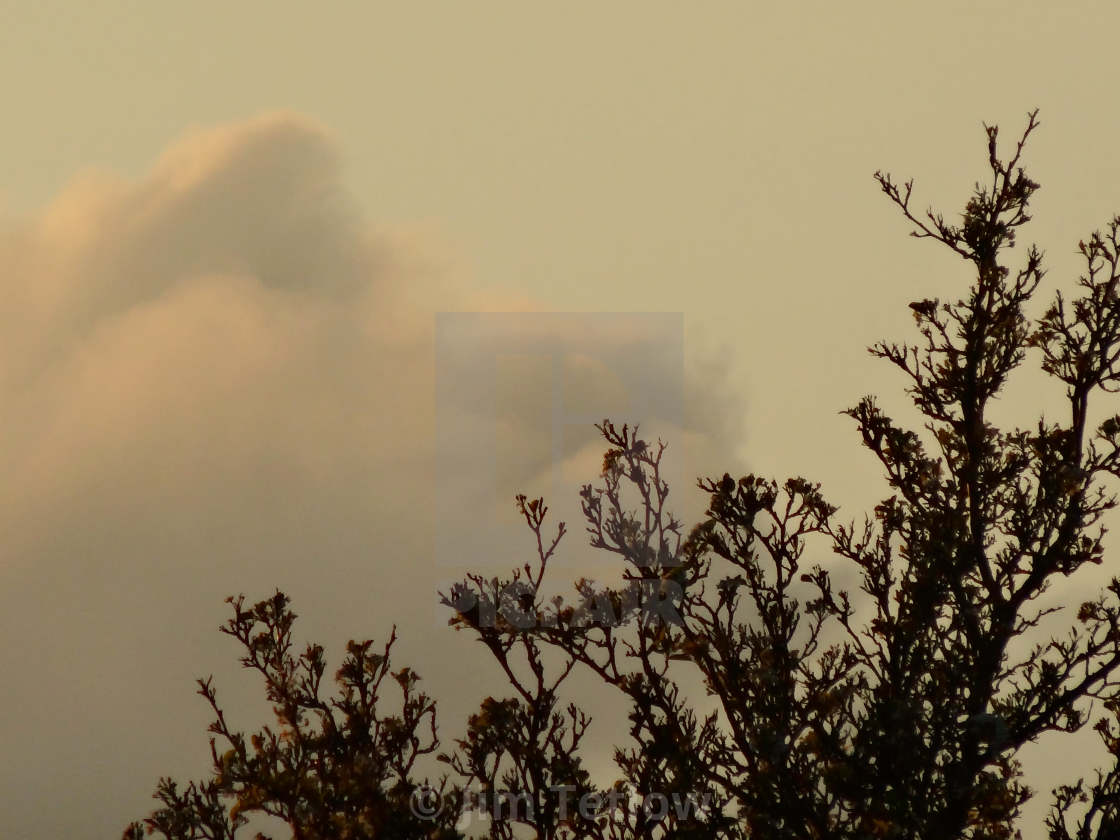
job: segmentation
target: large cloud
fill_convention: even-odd
[[[241,726],[256,724],[258,685],[238,673],[235,645],[213,631],[225,617],[224,596],[239,591],[262,598],[276,585],[292,594],[306,636],[336,646],[350,636],[384,636],[394,621],[402,626],[402,657],[425,675],[434,694],[449,696],[448,738],[462,725],[454,714],[481,693],[502,690],[484,657],[465,637],[438,631],[433,589],[460,572],[443,567],[433,553],[435,485],[444,481],[470,486],[469,463],[435,459],[434,313],[439,310],[522,310],[535,308],[529,300],[460,287],[430,254],[434,245],[412,235],[371,232],[343,187],[333,142],[318,126],[283,113],[192,135],[172,147],[144,177],[133,182],[95,173],[81,177],[41,215],[0,229],[0,533],[0,624],[6,643],[0,650],[3,763],[5,837],[110,835],[151,807],[148,793],[158,774],[195,775],[205,767],[205,704],[191,693],[193,678],[213,671]],[[682,474],[734,466],[715,461],[729,446],[738,401],[719,385],[727,371],[710,361],[703,384],[686,375],[683,427],[659,426],[689,445],[690,459]],[[474,417],[451,423],[459,447],[478,434],[503,435],[524,455],[526,471],[502,478],[513,486],[540,478],[539,411],[533,411],[533,390],[513,387],[514,404],[486,428]],[[566,376],[585,410],[613,413],[609,375],[599,370],[601,352],[571,356]],[[592,478],[601,452],[590,427],[567,441],[555,469]],[[651,354],[641,388],[671,381],[676,357]],[[598,340],[624,347],[633,337],[607,329]],[[692,511],[703,501],[681,488]],[[519,321],[503,322],[513,336]]]

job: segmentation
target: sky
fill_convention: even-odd
[[[916,202],[957,214],[986,164],[983,123],[998,124],[1009,142],[1038,107],[1042,125],[1026,150],[1027,171],[1042,184],[1029,234],[1046,250],[1051,282],[1066,285],[1077,274],[1076,243],[1120,210],[1119,114],[1108,103],[1118,8],[1106,3],[766,4],[718,2],[430,3],[0,3],[0,471],[0,711],[0,820],[7,838],[118,836],[125,823],[148,813],[157,776],[195,777],[207,768],[207,709],[192,681],[209,673],[244,728],[265,722],[257,684],[236,665],[236,644],[216,632],[231,594],[263,599],[278,586],[292,597],[303,635],[336,652],[346,639],[401,635],[398,654],[442,700],[448,740],[480,697],[503,690],[499,673],[465,634],[450,633],[433,593],[472,568],[501,574],[532,546],[516,528],[513,493],[548,494],[579,552],[574,487],[595,477],[602,451],[589,417],[635,422],[669,442],[676,510],[696,518],[705,505],[693,479],[725,472],[813,478],[853,518],[888,494],[842,411],[872,391],[905,415],[900,379],[865,351],[876,340],[911,336],[910,300],[963,294],[965,266],[916,239],[871,179],[878,168],[916,179]],[[1092,763],[1039,744],[1025,755],[1039,782],[1036,822],[1051,785],[1089,771]],[[999,407],[1022,426],[1059,402],[1030,376]],[[1074,603],[1087,582],[1053,595]]]

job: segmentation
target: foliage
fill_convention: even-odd
[[[199,680],[199,692],[216,714],[209,730],[214,775],[206,782],[189,784],[183,791],[172,779],[161,779],[155,795],[163,804],[143,824],[130,824],[123,837],[138,840],[146,833],[179,840],[226,840],[234,837],[254,811],[283,819],[301,840],[342,840],[371,837],[427,837],[442,840],[459,837],[447,819],[423,821],[412,815],[408,802],[414,790],[428,783],[414,776],[416,759],[433,751],[437,745],[434,701],[416,688],[419,677],[408,668],[390,671],[390,653],[396,633],[377,654],[369,641],[349,643],[345,659],[336,674],[337,696],[324,700],[321,695],[325,664],[323,648],[311,644],[298,656],[293,655],[292,628],[295,618],[285,594],[280,592],[246,610],[243,597],[228,599],[235,614],[220,630],[238,640],[246,651],[242,664],[262,674],[279,728],[265,727],[250,736],[230,729],[210,679]],[[401,694],[400,713],[386,716],[376,706],[389,685],[387,678],[395,682]]]
[[[953,302],[925,299],[910,304],[920,338],[913,344],[879,343],[870,352],[901,370],[923,426],[906,429],[866,396],[847,412],[887,479],[891,492],[862,523],[840,521],[817,485],[797,476],[781,482],[753,475],[699,481],[710,500],[706,518],[686,534],[665,507],[669,490],[659,471],[664,449],[606,421],[599,428],[608,445],[600,485],[583,487],[581,504],[591,545],[617,557],[615,583],[579,580],[573,605],[538,595],[566,526],[547,537],[545,502],[518,497],[518,506],[537,542],[536,557],[504,580],[472,575],[443,596],[456,626],[475,633],[509,678],[511,697],[487,700],[445,761],[442,794],[462,806],[469,790],[521,792],[534,807],[488,824],[491,838],[514,838],[519,824],[542,838],[1017,838],[1021,806],[1033,793],[1023,782],[1018,750],[1048,733],[1074,733],[1089,720],[1094,701],[1109,714],[1094,724],[1115,761],[1112,769],[1059,788],[1046,826],[1053,840],[1120,837],[1120,691],[1120,579],[1082,606],[1063,632],[1033,643],[1060,611],[1037,604],[1050,585],[1104,560],[1102,516],[1116,504],[1102,482],[1120,474],[1120,415],[1091,426],[1090,398],[1120,388],[1120,217],[1079,245],[1086,270],[1071,301],[1058,292],[1039,319],[1026,312],[1043,278],[1042,252],[1030,245],[1014,269],[1007,261],[1038,185],[1019,166],[1024,145],[1038,124],[1034,113],[1007,161],[998,156],[996,127],[987,128],[989,174],[967,203],[959,225],[911,208],[912,185],[877,172],[878,185],[923,239],[932,239],[968,263],[976,278],[964,297]],[[243,736],[228,731],[207,680],[201,690],[219,717],[211,730],[232,748],[215,759],[214,779],[181,793],[166,779],[156,794],[165,806],[147,821],[148,831],[168,837],[227,837],[248,810],[263,810],[288,820],[296,837],[455,837],[450,822],[411,823],[407,795],[414,759],[435,747],[434,709],[407,669],[394,675],[405,693],[401,716],[380,720],[373,705],[389,660],[353,643],[340,675],[341,700],[318,700],[323,652],[314,647],[296,661],[288,655],[290,615],[280,594],[235,618],[226,629],[250,650],[245,663],[265,674],[283,734],[263,730],[248,751]],[[629,740],[615,749],[621,779],[598,789],[580,762],[588,715],[561,700],[564,682],[579,668],[629,702]],[[1069,417],[1002,430],[990,419],[990,406],[1032,351],[1043,372],[1064,385]],[[686,792],[708,806],[664,814],[626,805],[586,815],[557,807],[558,787],[602,799]],[[830,569],[804,560],[809,543],[818,543],[859,571],[859,595],[835,589]],[[700,716],[685,685],[700,678],[715,711]],[[626,506],[624,492],[637,494],[637,508]]]

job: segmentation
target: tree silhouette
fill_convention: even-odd
[[[1075,733],[1102,707],[1107,715],[1094,723],[1114,761],[1111,769],[1058,788],[1046,826],[1053,840],[1120,838],[1120,580],[1115,579],[1046,640],[1061,608],[1037,605],[1048,586],[1104,559],[1102,516],[1116,504],[1102,482],[1120,474],[1120,415],[1090,425],[1090,397],[1120,389],[1120,217],[1078,245],[1086,267],[1072,300],[1058,293],[1038,319],[1025,313],[1043,278],[1042,252],[1030,245],[1013,268],[1007,260],[1037,187],[1020,166],[1024,145],[1039,123],[1034,112],[1007,160],[998,155],[996,127],[986,127],[988,173],[967,203],[959,224],[911,209],[912,184],[876,172],[879,186],[921,238],[935,241],[968,263],[976,276],[965,296],[953,302],[924,299],[910,304],[920,338],[913,344],[879,343],[870,352],[901,370],[923,425],[913,431],[892,420],[869,395],[846,412],[886,477],[890,493],[862,523],[839,521],[817,485],[797,476],[781,482],[753,475],[699,481],[710,500],[706,517],[686,534],[666,507],[669,489],[659,470],[665,446],[641,440],[636,427],[598,426],[608,446],[600,482],[580,491],[591,546],[616,556],[614,583],[577,580],[573,602],[539,595],[565,526],[547,535],[545,502],[518,497],[519,509],[536,541],[536,556],[503,580],[472,575],[443,595],[456,627],[475,633],[509,679],[511,697],[486,700],[452,751],[438,755],[448,770],[437,792],[450,807],[432,822],[416,818],[409,804],[416,757],[435,749],[434,707],[406,670],[394,674],[405,695],[401,716],[379,719],[372,703],[389,660],[353,643],[340,675],[341,700],[321,702],[322,650],[314,647],[296,661],[288,654],[291,617],[282,594],[245,612],[239,599],[227,631],[247,647],[246,664],[264,673],[283,731],[246,740],[228,729],[207,680],[201,690],[218,715],[212,731],[230,745],[209,781],[181,793],[166,779],[156,793],[164,806],[145,822],[149,832],[177,838],[226,838],[250,810],[287,819],[295,837],[457,837],[450,813],[470,802],[471,791],[517,793],[524,807],[491,814],[486,836],[558,838],[1009,838],[1019,836],[1020,808],[1031,795],[1017,758],[1020,748],[1048,733]],[[631,727],[614,755],[622,776],[611,786],[596,785],[580,761],[587,713],[562,699],[564,683],[578,668],[627,699]],[[1063,384],[1070,411],[1066,420],[1032,419],[1026,428],[1001,429],[990,419],[990,405],[1031,353],[1045,374]],[[804,560],[811,544],[859,570],[858,594],[836,589],[830,569]],[[700,716],[687,686],[698,677],[715,710]]]
[[[238,640],[246,650],[242,665],[261,674],[278,723],[277,730],[266,726],[250,736],[230,729],[210,679],[199,680],[199,692],[212,707],[216,718],[209,728],[213,775],[205,782],[189,784],[183,791],[172,779],[161,779],[155,795],[163,805],[142,823],[132,823],[123,834],[126,839],[155,834],[166,838],[220,840],[234,838],[255,811],[284,820],[301,840],[395,837],[456,838],[450,813],[430,821],[415,817],[410,808],[410,795],[427,784],[413,775],[416,760],[437,748],[434,701],[415,687],[419,677],[408,668],[390,671],[390,655],[395,633],[378,654],[369,642],[349,642],[345,659],[336,674],[337,696],[324,700],[321,688],[326,666],[322,647],[309,644],[301,655],[293,655],[292,628],[295,618],[286,596],[281,592],[246,609],[243,598],[230,598],[234,615],[220,630]],[[380,714],[377,706],[389,676],[401,692],[400,712],[394,715]],[[444,789],[432,788],[431,795],[443,797]]]

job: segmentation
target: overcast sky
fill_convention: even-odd
[[[262,599],[279,586],[293,597],[303,638],[325,642],[333,656],[348,637],[381,639],[398,624],[400,655],[447,704],[443,734],[458,736],[465,709],[505,687],[479,646],[447,630],[433,593],[471,567],[501,573],[532,545],[507,538],[488,554],[477,533],[507,534],[514,492],[552,493],[578,544],[572,488],[595,477],[602,450],[587,417],[641,422],[671,444],[676,510],[694,518],[704,507],[693,478],[728,471],[812,477],[852,517],[888,493],[841,411],[870,391],[901,407],[900,380],[864,350],[872,341],[911,335],[910,300],[961,295],[969,279],[960,262],[914,239],[870,177],[877,168],[916,178],[916,200],[957,214],[986,163],[982,122],[1000,123],[1009,142],[1036,106],[1043,122],[1025,158],[1041,185],[1029,237],[1046,249],[1053,282],[1066,285],[1078,269],[1075,244],[1120,209],[1119,115],[1109,102],[1119,10],[1112,4],[931,4],[567,3],[75,3],[0,3],[0,285],[0,745],[0,824],[8,838],[111,837],[151,809],[155,778],[205,770],[207,710],[192,680],[213,672],[239,726],[259,725],[258,683],[238,671],[236,645],[216,632],[231,593]],[[1041,792],[1090,766],[1039,747],[1029,754]],[[1023,426],[1056,396],[1028,378],[999,408]],[[504,312],[485,321],[437,319],[437,312]]]

